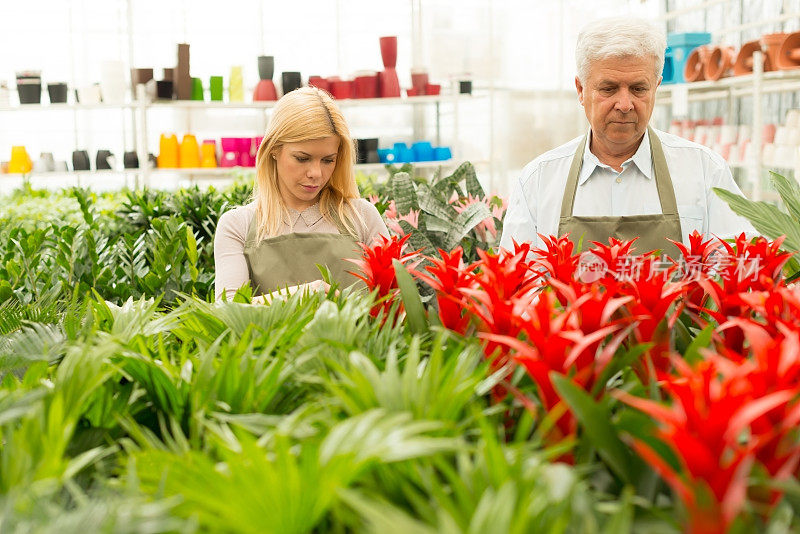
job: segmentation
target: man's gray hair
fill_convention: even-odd
[[[666,39],[664,33],[655,26],[644,20],[631,17],[614,17],[595,21],[586,26],[579,34],[575,53],[578,78],[584,85],[588,77],[591,64],[595,61],[612,58],[633,57],[645,58],[652,57],[655,61],[655,74],[657,79],[661,76],[664,64],[664,58],[666,46]]]

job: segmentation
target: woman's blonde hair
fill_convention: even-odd
[[[355,159],[355,148],[343,115],[328,92],[310,86],[297,89],[281,97],[275,107],[265,135],[259,147],[256,162],[256,186],[253,194],[256,203],[257,239],[261,240],[278,234],[282,222],[288,213],[279,190],[276,155],[278,151],[287,143],[303,142],[337,135],[340,141],[334,170],[329,181],[319,194],[319,206],[321,215],[357,238],[356,220],[363,223],[361,216],[353,207],[350,201],[359,197],[353,167]]]

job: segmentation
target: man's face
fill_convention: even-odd
[[[661,81],[655,74],[654,58],[630,57],[606,59],[594,62],[591,66],[584,86],[577,77],[575,81],[579,99],[583,106],[592,129],[593,143],[597,142],[604,151],[614,153],[623,153],[637,146],[645,132],[654,107],[656,90]]]

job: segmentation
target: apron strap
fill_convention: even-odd
[[[588,132],[583,138],[578,147],[572,161],[565,187],[560,216],[563,220],[563,218],[572,216],[573,212],[575,196],[578,182],[578,176],[582,167],[584,153],[588,138],[590,134]]]
[[[661,142],[651,127],[648,126],[647,134],[650,142],[651,156],[658,195],[663,214],[678,214],[677,205],[674,189]],[[583,156],[589,136],[588,132],[579,145],[573,158],[567,179],[563,196],[560,217],[564,218],[573,216],[575,196],[577,190],[578,178],[583,162]]]
[[[257,209],[254,213],[247,231],[244,246],[246,247],[256,245],[256,231],[258,223],[257,218]],[[330,213],[330,219],[336,226],[340,234],[350,236],[357,240],[359,236],[352,235],[352,233],[348,231],[346,227],[340,219],[337,213],[335,211]]]

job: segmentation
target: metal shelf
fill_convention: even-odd
[[[404,105],[449,103],[470,98],[471,95],[454,94],[456,95],[440,95],[405,97],[379,98],[358,98],[335,100],[336,104],[342,108],[357,107]],[[167,109],[171,108],[180,109],[251,109],[266,110],[275,107],[277,101],[237,102],[210,101],[172,100],[157,100],[144,104],[147,109]]]
[[[108,110],[131,109],[136,108],[138,104],[134,102],[128,103],[94,103],[90,104],[72,103],[59,103],[53,104],[49,103],[37,104],[22,104],[15,106],[10,106],[0,107],[0,112],[16,112],[23,111],[27,112],[56,111],[70,111],[93,110]]]
[[[688,97],[690,101],[721,99],[733,96],[745,96],[753,94],[756,81],[754,73],[740,76],[727,77],[716,81],[703,81],[679,84],[673,84],[661,85],[657,91],[657,104],[671,104],[671,95],[677,89],[688,90]],[[761,75],[761,93],[770,93],[800,90],[800,69],[766,72]]]

